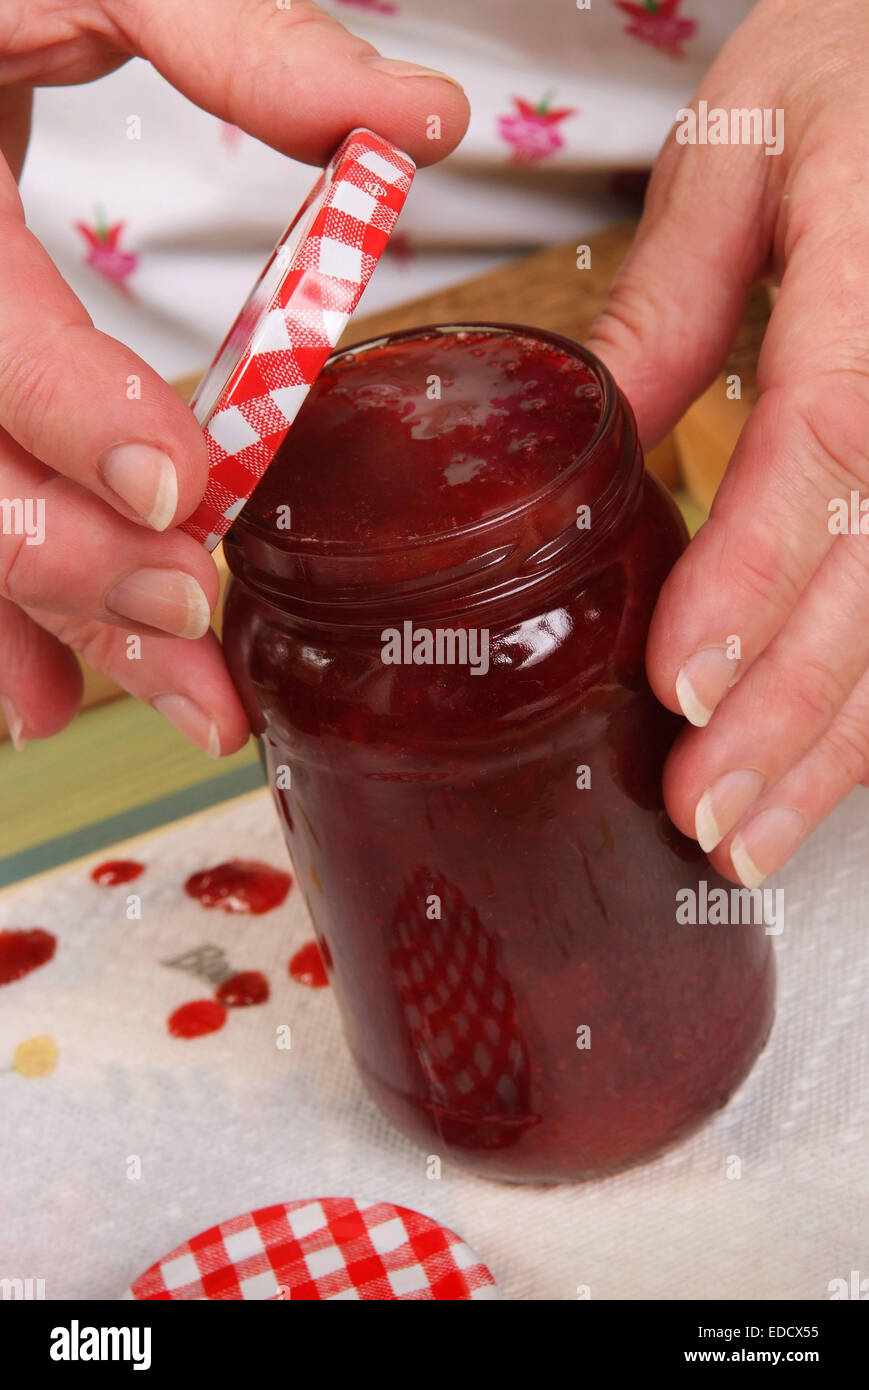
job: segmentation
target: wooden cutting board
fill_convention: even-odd
[[[631,243],[637,223],[629,220],[585,238],[549,247],[472,280],[406,302],[381,312],[354,317],[339,345],[426,323],[490,321],[535,325],[582,341],[604,304],[611,285]],[[761,289],[751,294],[745,317],[725,372],[739,372],[743,385],[742,402],[727,401],[725,377],[719,378],[670,436],[647,459],[648,466],[672,489],[686,485],[690,496],[681,499],[693,530],[704,515],[754,397],[756,360],[769,312],[767,295]],[[85,684],[83,707],[123,694],[113,683],[82,664]],[[172,383],[183,399],[189,399],[199,379],[199,373]],[[590,247],[590,266],[581,270],[577,267],[577,244]],[[0,719],[0,739],[6,736],[5,724]],[[225,574],[219,550],[215,558]]]

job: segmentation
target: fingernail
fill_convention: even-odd
[[[696,727],[705,727],[726,692],[738,680],[740,663],[738,659],[728,656],[726,648],[714,646],[702,649],[689,658],[679,670],[676,680],[676,695],[685,717]]]
[[[446,81],[464,92],[464,87],[456,79],[441,71],[402,60],[388,58],[377,55],[372,57],[365,57],[361,60],[369,66],[392,76],[403,78],[408,77],[419,77],[434,78]]]
[[[220,758],[220,741],[217,723],[189,698],[178,693],[165,693],[154,697],[150,702],[153,708],[177,728],[182,734],[213,759]]]
[[[798,811],[787,808],[772,807],[762,812],[749,823],[745,830],[735,835],[729,851],[735,873],[746,887],[755,888],[770,874],[782,866],[793,853],[804,836],[806,827],[805,817]]]
[[[105,600],[106,607],[115,614],[183,638],[199,638],[209,629],[210,609],[205,593],[193,577],[183,571],[155,568],[142,568],[128,575],[110,591]]]
[[[10,739],[15,750],[20,751],[25,747],[27,741],[22,734],[24,723],[23,719],[16,709],[14,704],[9,697],[0,696],[0,707],[2,707],[8,730]]]
[[[695,836],[701,848],[707,853],[713,850],[733,827],[744,813],[757,799],[763,790],[766,779],[756,770],[736,770],[724,775],[706,790],[698,802],[695,813]]]
[[[104,482],[154,530],[163,531],[169,526],[176,512],[178,501],[178,485],[176,468],[171,458],[159,449],[145,443],[127,443],[115,447],[109,451],[100,464],[99,471]]]

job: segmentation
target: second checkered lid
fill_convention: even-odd
[[[181,528],[212,550],[220,542],[270,463],[310,389],[336,345],[371,276],[401,210],[415,172],[414,161],[387,140],[369,130],[358,127],[342,142],[276,247],[190,403],[205,433],[209,459],[209,476],[203,500]]]
[[[278,1300],[473,1301],[501,1298],[492,1274],[460,1236],[421,1213],[389,1203],[360,1204],[351,1198],[318,1198],[275,1205],[234,1218],[197,1235],[161,1259],[134,1281],[126,1296],[139,1300]]]

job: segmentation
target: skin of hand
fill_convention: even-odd
[[[751,888],[784,864],[810,832],[869,771],[869,534],[831,534],[831,502],[865,492],[869,479],[869,181],[864,164],[869,122],[866,58],[869,51],[869,8],[859,0],[761,0],[717,57],[695,96],[711,108],[783,110],[783,152],[769,157],[759,144],[679,144],[671,133],[655,166],[639,233],[588,344],[605,360],[635,409],[643,442],[653,446],[718,375],[741,318],[748,288],[767,277],[780,285],[759,361],[758,395],[708,519],[671,573],[658,601],[646,652],[650,681],[661,702],[690,719],[665,767],[664,790],[669,813],[680,830],[697,838],[722,874]]]
[[[458,83],[430,69],[385,57],[307,0],[231,0],[3,0],[0,18],[0,176],[0,498],[44,501],[44,541],[32,546],[23,535],[0,534],[0,695],[15,746],[62,729],[78,710],[82,682],[72,648],[127,690],[150,704],[213,758],[237,750],[249,736],[247,721],[208,623],[218,595],[218,573],[206,550],[175,528],[192,512],[206,487],[207,455],[200,427],[173,390],[131,350],[95,329],[87,313],[27,227],[16,184],[28,142],[32,87],[90,81],[141,55],[192,102],[293,158],[322,166],[349,130],[377,118],[377,129],[424,166],[451,152],[467,127],[468,103]],[[425,121],[434,113],[441,118],[441,139],[429,140]],[[141,399],[127,400],[127,379],[134,374],[141,381]],[[141,659],[128,660],[130,636],[141,638]]]

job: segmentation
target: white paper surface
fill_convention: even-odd
[[[399,1203],[429,1214],[459,1233],[489,1265],[508,1299],[574,1299],[581,1284],[597,1299],[828,1299],[830,1280],[869,1273],[867,1054],[869,1050],[869,792],[858,790],[774,883],[785,889],[786,923],[776,943],[779,967],[778,1017],[768,1049],[730,1106],[686,1144],[652,1164],[602,1182],[547,1188],[511,1186],[471,1177],[445,1163],[440,1181],[426,1178],[425,1155],[390,1128],[364,1093],[345,1047],[331,990],[308,990],[288,978],[287,961],[313,935],[297,886],[283,906],[260,918],[206,911],[182,891],[188,874],[229,857],[255,858],[286,867],[284,844],[265,790],[127,844],[123,853],[149,865],[138,881],[107,890],[90,883],[87,872],[106,852],[0,896],[0,927],[44,927],[59,938],[54,961],[0,991],[0,1277],[43,1278],[47,1298],[116,1298],[150,1264],[183,1240],[220,1220],[273,1202],[335,1194]],[[235,970],[261,969],[272,986],[268,1004],[231,1011],[223,1031],[190,1042],[170,1037],[165,1019],[177,1005],[212,993],[207,983],[159,962],[204,943],[222,947]],[[40,1033],[56,1039],[58,1068],[47,1078],[24,1078],[11,1067],[18,1043]],[[126,895],[142,896],[142,921],[126,920]],[[292,1050],[276,1048],[276,1028],[292,1028]],[[730,1156],[741,1159],[741,1178],[726,1176]],[[127,1177],[132,1155],[141,1160],[141,1178]]]

